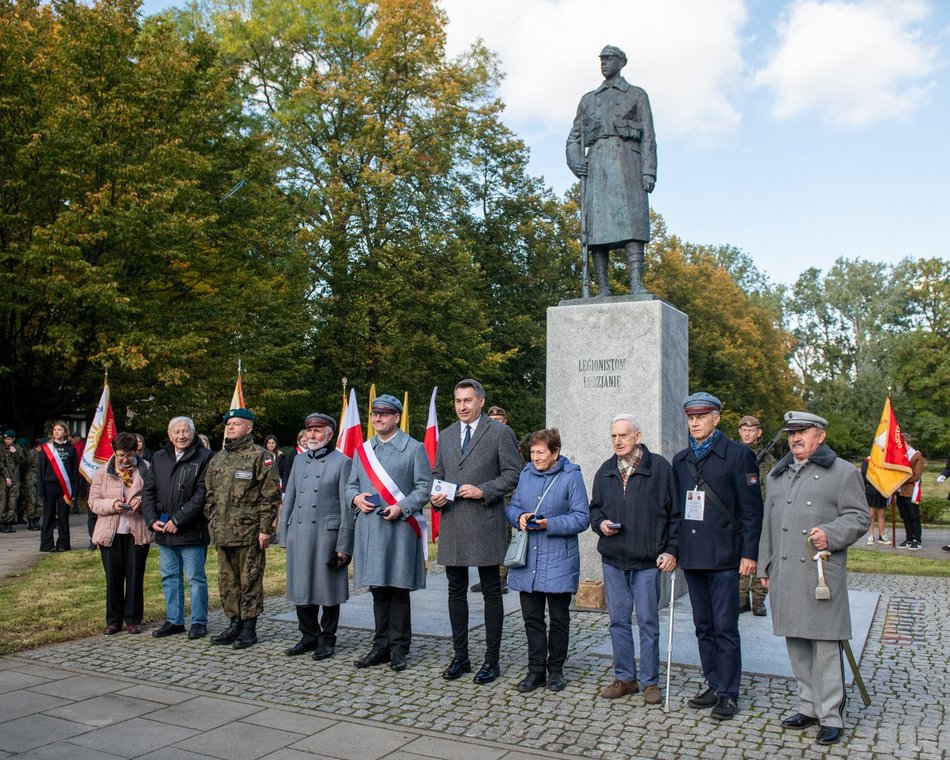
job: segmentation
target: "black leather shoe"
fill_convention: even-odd
[[[823,726],[819,728],[816,738],[817,743],[823,745],[830,745],[838,743],[841,739],[843,729],[839,727]]]
[[[152,632],[152,637],[161,638],[177,634],[183,633],[185,629],[184,625],[174,624],[166,620],[160,627]]]
[[[325,645],[321,645],[317,647],[312,656],[312,660],[318,661],[330,658],[334,655],[335,649],[333,646]]]
[[[390,652],[387,650],[372,649],[369,653],[359,660],[354,661],[354,666],[358,668],[366,668],[390,662],[391,658]]]
[[[562,673],[555,673],[550,675],[547,681],[547,690],[558,692],[564,690],[567,684],[567,682]]]
[[[463,674],[471,672],[471,664],[469,660],[456,657],[452,661],[448,667],[443,671],[442,676],[445,680],[454,680],[459,678]]]
[[[764,605],[758,605],[754,606],[752,611],[754,616],[766,616],[767,612]]]
[[[733,718],[737,712],[737,704],[734,699],[723,697],[719,697],[716,706],[711,710],[710,716],[718,720],[728,720]]]
[[[710,687],[695,697],[688,700],[687,705],[692,708],[697,709],[703,709],[712,707],[716,705],[718,701],[718,698],[714,690]]]
[[[800,713],[796,713],[783,719],[781,722],[782,728],[793,729],[802,729],[817,724],[819,721],[817,717],[807,716]]]
[[[286,650],[285,653],[288,656],[299,656],[315,650],[318,646],[316,641],[308,642],[300,640],[292,647]]]
[[[390,662],[390,667],[393,671],[400,672],[406,670],[407,666],[407,658],[405,654],[401,653],[393,653]]]
[[[545,685],[546,681],[545,673],[536,674],[528,673],[522,680],[517,683],[516,688],[520,693],[529,693]]]
[[[487,684],[497,679],[501,673],[498,664],[493,664],[485,661],[474,677],[473,682],[480,685]]]
[[[188,632],[187,638],[193,640],[202,638],[206,636],[208,632],[206,624],[192,624]]]

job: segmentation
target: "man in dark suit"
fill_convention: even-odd
[[[453,680],[471,671],[468,647],[468,576],[470,566],[478,567],[485,610],[486,653],[484,663],[473,679],[476,684],[489,683],[499,677],[499,653],[504,612],[498,566],[503,562],[507,546],[507,524],[504,512],[504,498],[517,484],[522,463],[513,430],[483,414],[485,392],[481,384],[471,379],[463,379],[456,385],[454,393],[455,412],[459,420],[441,431],[433,474],[436,478],[456,484],[458,488],[453,501],[449,501],[444,493],[433,495],[431,501],[434,508],[441,510],[438,562],[445,567],[449,585],[448,606],[453,635],[454,658],[443,674],[444,679]]]
[[[708,688],[687,702],[694,709],[711,708],[711,717],[721,720],[731,719],[736,714],[741,668],[741,646],[738,627],[739,605],[738,599],[739,575],[755,574],[763,510],[759,468],[751,449],[728,438],[717,429],[720,419],[721,401],[711,394],[700,392],[687,397],[683,403],[689,430],[689,446],[675,455],[672,462],[683,517],[679,531],[679,565],[683,568],[689,591],[701,662]]]

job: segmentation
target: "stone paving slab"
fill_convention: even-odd
[[[75,744],[86,748],[113,754],[123,758],[136,758],[143,754],[167,747],[184,739],[197,735],[199,731],[188,728],[159,723],[140,717],[90,732],[70,740],[70,744]]]
[[[604,614],[574,612],[566,691],[554,695],[544,690],[521,696],[513,686],[524,674],[526,655],[521,616],[507,615],[504,624],[501,680],[481,687],[466,679],[446,683],[438,676],[451,657],[451,643],[440,637],[416,635],[407,672],[395,673],[383,666],[360,671],[350,661],[364,652],[370,641],[365,631],[342,630],[336,658],[321,662],[284,656],[281,651],[296,638],[296,631],[274,618],[293,609],[284,599],[268,599],[259,626],[261,645],[241,651],[181,639],[174,664],[156,653],[147,636],[95,637],[27,652],[0,661],[54,666],[116,680],[116,694],[137,686],[187,691],[191,701],[207,700],[205,712],[212,713],[211,704],[229,701],[251,711],[232,720],[247,724],[268,711],[314,716],[334,724],[269,754],[272,758],[357,757],[413,757],[409,745],[425,736],[460,745],[458,755],[476,745],[506,750],[503,760],[524,756],[607,758],[747,758],[773,760],[834,757],[939,759],[950,756],[950,688],[945,655],[950,649],[950,586],[945,579],[851,574],[851,589],[881,594],[861,665],[873,703],[865,708],[851,688],[845,743],[828,749],[816,748],[813,731],[783,732],[778,721],[797,706],[795,681],[781,676],[744,673],[737,719],[721,724],[683,704],[704,685],[697,667],[673,666],[671,711],[645,706],[638,695],[615,701],[600,700],[596,692],[612,679],[609,662],[593,651],[602,644],[607,624]],[[74,736],[65,742],[115,753],[120,736],[145,734],[157,722],[137,718]],[[184,759],[191,750],[185,736],[169,742],[163,733],[162,744],[137,749],[138,754],[166,748],[153,756]],[[329,744],[314,737],[336,730],[349,737],[349,743]],[[473,657],[484,647],[483,632],[477,628],[470,634]],[[221,611],[212,614],[212,628],[221,628],[225,622]],[[782,639],[772,638],[771,646],[784,649]],[[0,736],[4,736],[11,721],[0,723]],[[34,687],[11,694],[36,693]],[[383,747],[373,737],[386,737]]]

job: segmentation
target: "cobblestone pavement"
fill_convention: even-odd
[[[385,667],[357,670],[350,663],[369,649],[369,634],[342,627],[335,658],[322,662],[284,656],[282,651],[297,640],[294,625],[273,620],[273,616],[293,609],[284,599],[269,598],[258,627],[262,643],[243,652],[177,637],[160,641],[148,636],[96,637],[22,653],[16,657],[161,685],[174,685],[281,706],[311,709],[335,715],[421,729],[590,758],[768,758],[772,760],[826,757],[939,759],[950,756],[949,688],[946,655],[950,649],[950,586],[945,579],[852,574],[850,587],[882,593],[861,666],[873,704],[864,708],[855,687],[850,690],[845,742],[827,749],[814,744],[814,730],[783,732],[778,721],[796,707],[795,682],[787,678],[744,674],[737,718],[721,724],[685,706],[685,700],[702,689],[701,673],[695,668],[673,666],[671,712],[644,705],[640,694],[608,702],[596,693],[613,679],[609,661],[590,652],[607,634],[605,614],[573,612],[571,651],[565,672],[570,685],[557,695],[543,689],[521,696],[513,686],[523,676],[526,661],[524,633],[520,614],[506,616],[502,654],[503,677],[492,685],[475,686],[468,677],[447,683],[439,677],[452,655],[449,639],[415,636],[408,670],[398,674]],[[484,646],[480,628],[470,634],[473,657]],[[225,620],[220,612],[211,615],[211,630],[220,630]]]

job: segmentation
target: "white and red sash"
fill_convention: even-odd
[[[53,442],[47,442],[42,448],[51,465],[63,492],[63,497],[66,504],[72,505],[72,492],[71,483],[63,461],[54,446]]]
[[[406,498],[398,486],[377,458],[370,439],[357,449],[357,455],[372,485],[386,505],[395,505]],[[406,519],[407,523],[422,541],[423,547],[423,557],[427,559],[428,542],[427,537],[427,526],[423,513],[419,512],[410,514]]]

